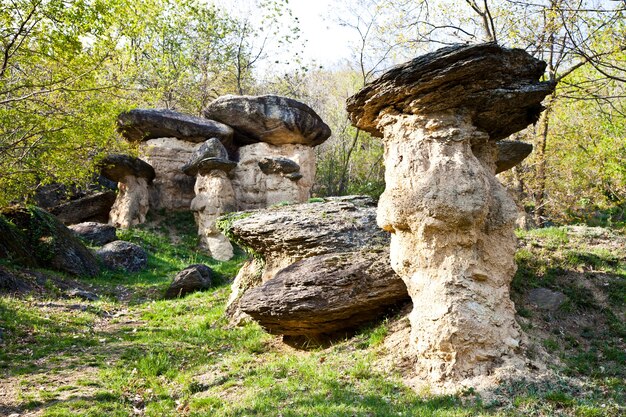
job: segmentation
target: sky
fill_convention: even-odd
[[[321,64],[326,65],[332,64],[350,56],[349,43],[354,36],[347,28],[343,28],[330,17],[337,2],[336,0],[290,0],[289,4],[294,15],[299,18],[302,35],[307,41],[306,58],[314,59]]]

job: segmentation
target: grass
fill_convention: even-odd
[[[109,272],[82,281],[104,297],[95,302],[63,298],[59,290],[24,296],[0,296],[0,320],[3,340],[0,355],[1,388],[10,390],[3,398],[0,393],[0,414],[34,412],[44,416],[417,416],[451,417],[540,415],[561,416],[619,416],[624,410],[624,339],[623,320],[625,267],[624,254],[607,247],[587,247],[566,229],[523,234],[513,292],[523,326],[537,345],[562,361],[554,364],[559,378],[543,382],[515,381],[497,387],[495,399],[482,398],[471,389],[452,395],[437,396],[407,388],[399,371],[381,371],[377,366],[395,318],[388,319],[330,347],[301,352],[288,347],[253,323],[231,328],[224,313],[230,282],[244,257],[220,264],[195,250],[195,238],[189,217],[166,221],[177,230],[164,229],[158,222],[120,233],[120,237],[142,245],[149,251],[149,270],[131,275]],[[161,300],[162,293],[176,271],[198,261],[212,267],[218,276],[214,289],[174,300]],[[571,306],[548,315],[523,301],[527,290],[543,286],[564,292]]]

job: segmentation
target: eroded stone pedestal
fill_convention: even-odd
[[[381,123],[385,136],[386,189],[380,200],[377,223],[384,229],[392,232],[391,245],[392,267],[404,280],[415,307],[410,316],[412,329],[411,338],[422,370],[433,380],[458,379],[488,374],[491,369],[517,353],[520,343],[520,330],[514,319],[515,310],[509,295],[509,285],[516,268],[513,256],[517,245],[513,230],[517,212],[516,205],[495,177],[496,145],[488,140],[488,135],[476,128],[464,117],[451,114],[436,114],[427,116],[407,115],[386,116]]]
[[[149,209],[149,200],[148,181],[144,178],[129,175],[118,183],[118,195],[111,209],[109,217],[109,223],[118,228],[128,228],[135,225],[144,223]]]
[[[380,199],[377,216],[378,225],[392,233],[390,255],[392,267],[403,278],[413,302],[410,342],[418,375],[427,382],[454,384],[470,378],[489,375],[498,367],[522,363],[522,333],[514,318],[515,310],[509,295],[509,287],[515,271],[514,254],[517,246],[513,231],[518,209],[494,174],[512,167],[530,153],[529,145],[510,144],[498,146],[498,141],[536,121],[543,108],[540,101],[555,88],[552,83],[539,81],[546,65],[522,50],[502,48],[494,43],[448,47],[397,66],[366,86],[347,101],[350,119],[358,127],[384,139],[386,188]],[[515,152],[502,152],[513,147]]]

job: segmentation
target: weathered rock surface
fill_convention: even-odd
[[[278,157],[270,158],[267,157],[262,159],[258,163],[259,167],[263,173],[267,175],[274,174],[288,174],[295,173],[300,171],[300,166],[296,162],[286,158],[282,157]]]
[[[156,177],[149,190],[149,196],[150,208],[156,210],[160,209],[173,210],[188,210],[191,202],[195,195],[194,190],[195,179],[187,175],[182,171],[182,167],[189,161],[194,153],[201,145],[196,143],[192,143],[174,138],[160,138],[146,141],[141,143],[139,152],[142,159],[149,163],[155,169]]]
[[[365,248],[385,246],[388,242],[389,234],[376,227],[376,212],[375,203],[371,198],[363,196],[329,197],[326,202],[308,203],[263,209],[249,212],[232,222],[229,231],[240,244],[250,248],[265,259],[265,267],[261,277],[262,282],[266,282],[273,277],[276,272],[301,259],[324,254],[356,251]],[[235,214],[235,218],[241,215]]]
[[[118,184],[118,194],[109,214],[109,223],[118,228],[128,229],[132,226],[144,223],[150,207],[149,202],[149,192],[148,181],[144,178],[128,175],[122,179]]]
[[[171,110],[159,109],[136,109],[120,114],[118,120],[118,129],[128,141],[139,141],[160,138],[176,138],[190,142],[199,143],[213,137],[217,138],[227,143],[232,139],[233,129],[227,125],[214,121],[179,113]]]
[[[69,229],[54,216],[39,208],[27,208],[16,206],[3,209],[0,218],[0,228],[4,233],[0,233],[0,255],[26,266],[39,266],[79,276],[95,276],[99,271],[97,261],[93,254],[72,233]],[[11,225],[7,225],[7,220],[11,221]]]
[[[303,144],[309,146],[315,146],[324,142],[331,134],[330,128],[322,120],[309,106],[290,98],[272,95],[256,96],[238,96],[228,95],[220,97],[214,101],[206,108],[204,113],[207,118],[219,121],[233,127],[235,131],[235,141],[240,144],[250,144],[258,142],[265,142],[273,145],[296,144]]]
[[[505,49],[493,44],[448,47],[396,67],[366,86],[348,101],[349,116],[355,125],[383,138],[386,188],[379,202],[377,221],[382,228],[392,233],[390,255],[392,267],[404,280],[414,305],[411,315],[411,345],[415,352],[417,371],[431,382],[457,381],[488,374],[504,363],[522,363],[519,356],[522,336],[514,317],[515,311],[509,296],[509,286],[516,268],[514,261],[516,239],[513,232],[517,211],[516,205],[495,177],[498,149],[495,142],[535,121],[542,109],[541,100],[554,89],[554,85],[538,81],[546,65],[521,50]]]
[[[525,158],[529,156],[533,149],[533,145],[518,141],[497,141],[498,155],[496,165],[496,175],[512,168],[522,162]]]
[[[260,286],[247,291],[239,302],[241,310],[252,317],[271,333],[293,336],[306,336],[318,340],[326,335],[330,335],[351,330],[380,318],[387,309],[409,299],[405,285],[392,269],[388,260],[388,249],[381,251],[362,251],[343,253],[333,253],[311,257],[297,262],[277,272],[275,276]]]
[[[78,224],[69,226],[69,229],[77,236],[93,245],[100,246],[117,240],[116,233],[116,228],[110,225],[96,222],[84,222]]]
[[[96,251],[96,254],[107,268],[113,270],[121,270],[129,272],[139,272],[147,267],[148,256],[145,250],[139,246],[130,242],[118,240],[107,244]]]
[[[190,293],[207,289],[211,287],[212,281],[211,279],[212,271],[208,266],[200,264],[194,264],[196,265],[191,265],[181,271],[174,277],[173,281],[165,294],[165,298],[171,299],[183,296]]]
[[[487,133],[492,141],[502,139],[537,121],[542,109],[541,100],[555,89],[552,83],[539,81],[546,67],[546,63],[528,55],[524,50],[502,48],[493,42],[474,45],[450,46],[419,57],[395,67],[364,87],[360,92],[348,99],[347,110],[354,125],[379,137],[383,137],[383,128],[379,124],[385,114],[432,114],[463,109],[469,118],[470,124]]]
[[[113,191],[103,191],[97,193],[73,200],[48,209],[50,213],[56,216],[59,220],[65,224],[75,224],[88,221],[107,222],[109,218],[109,213],[116,199],[116,193]]]
[[[202,144],[192,155],[189,161],[181,168],[184,173],[191,176],[201,175],[205,175],[209,173],[213,170],[220,170],[228,173],[238,164],[230,160],[226,149],[217,138],[211,138]]]
[[[231,243],[221,232],[216,225],[216,219],[223,214],[237,210],[236,209],[235,193],[230,180],[224,171],[218,170],[214,170],[205,175],[197,175],[195,188],[196,196],[191,204],[191,210],[194,214],[195,221],[198,226],[198,233],[200,237],[200,246],[208,251],[213,258],[222,261],[231,259],[233,255],[233,248]]]
[[[234,281],[228,304],[227,311],[233,322],[239,322],[244,316],[239,307],[239,300],[245,292],[272,280],[279,271],[303,259],[328,254],[338,253],[374,251],[388,245],[389,235],[376,226],[375,202],[370,197],[351,196],[328,198],[327,202],[299,204],[265,209],[231,215],[229,230],[225,232],[234,238],[237,243],[254,251],[258,255],[244,264]]]
[[[130,176],[144,178],[149,182],[155,178],[155,172],[151,165],[140,159],[129,155],[117,154],[112,154],[102,159],[99,164],[101,171],[101,175],[115,182],[123,182],[125,177]]]
[[[287,202],[294,203],[307,201],[310,196],[310,192],[315,176],[315,152],[313,148],[303,145],[286,145],[276,146],[264,143],[259,143],[241,147],[238,152],[239,162],[231,174],[238,210],[258,209],[263,208],[279,203]],[[272,169],[265,174],[259,163],[279,158],[286,159],[299,166],[298,177],[289,176],[297,172],[287,173],[279,172]]]

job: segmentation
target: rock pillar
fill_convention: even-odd
[[[386,189],[380,199],[377,218],[379,226],[392,233],[390,256],[393,269],[403,278],[415,306],[411,314],[411,345],[415,353],[417,370],[431,382],[456,381],[487,374],[520,354],[521,332],[514,318],[515,310],[509,295],[509,287],[516,269],[514,258],[516,243],[514,232],[517,207],[495,176],[499,158],[497,141],[535,121],[542,109],[541,100],[553,90],[553,84],[538,82],[546,65],[520,50],[505,49],[491,43],[480,45],[449,47],[416,59],[393,69],[348,100],[348,110],[355,125],[382,137],[385,145],[385,170]]]

